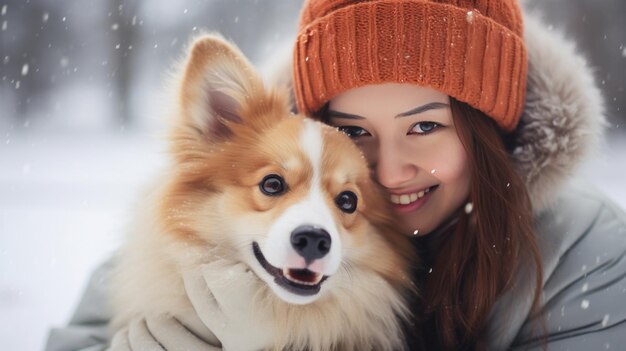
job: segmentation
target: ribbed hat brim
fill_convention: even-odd
[[[522,38],[501,24],[475,11],[470,12],[453,5],[420,1],[395,1],[389,0],[358,3],[343,7],[315,20],[302,29],[297,38],[294,50],[294,88],[299,111],[309,114],[318,111],[326,102],[344,91],[366,85],[390,82],[415,84],[439,90],[482,111],[494,119],[504,130],[509,131],[515,127],[523,109],[527,68],[526,50]]]

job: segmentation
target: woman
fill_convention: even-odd
[[[342,129],[361,147],[371,165],[374,177],[387,189],[401,219],[400,227],[414,236],[427,264],[415,277],[423,292],[423,301],[415,310],[428,349],[521,349],[538,348],[580,350],[616,348],[626,344],[626,215],[587,185],[571,185],[568,179],[600,133],[604,121],[601,99],[588,69],[568,43],[529,18],[522,35],[522,17],[516,1],[450,1],[374,1],[312,0],[305,3],[294,53],[294,91],[298,108]],[[103,327],[109,317],[103,305],[102,285],[93,283],[68,328],[53,331],[48,349],[104,349],[107,337]],[[93,279],[107,271],[105,265]],[[183,334],[172,335],[183,343]]]
[[[606,204],[596,193],[593,200],[573,187],[557,192],[567,182],[562,177],[571,171],[583,145],[578,144],[597,132],[602,121],[576,120],[601,116],[599,99],[590,80],[585,90],[549,91],[550,85],[581,70],[574,64],[571,70],[534,71],[533,61],[529,71],[522,33],[522,15],[516,1],[308,1],[304,8],[294,54],[294,89],[299,110],[316,116],[351,135],[369,160],[376,180],[388,190],[404,230],[420,236],[428,271],[417,276],[423,292],[422,308],[416,313],[423,318],[426,346],[437,349],[505,349],[513,345],[572,345],[579,349],[597,349],[612,341],[596,329],[607,328],[623,298],[623,280],[596,282],[613,295],[594,311],[589,311],[588,280],[607,273],[601,268],[624,256],[626,236],[618,233],[625,217],[616,209],[609,210],[613,227],[597,224]],[[535,64],[560,65],[564,62],[549,62],[551,51],[530,51]],[[563,99],[545,111],[542,100],[555,94]],[[589,261],[601,246],[603,251],[591,274]],[[616,277],[624,277],[624,263],[611,268]],[[583,226],[562,226],[576,218]],[[537,44],[529,35],[526,42],[532,50]],[[609,246],[621,245],[609,259]],[[531,90],[524,101],[528,76]],[[625,311],[619,311],[618,323],[624,321]],[[580,340],[599,343],[582,347]],[[578,135],[578,140],[566,139]]]

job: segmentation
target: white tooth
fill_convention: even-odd
[[[400,197],[397,195],[392,194],[391,197],[391,202],[395,204],[399,204],[400,202]]]
[[[404,205],[408,204],[410,203],[410,199],[409,195],[401,195],[400,198],[400,203]]]
[[[429,192],[431,188],[430,187],[426,189],[424,191],[425,194]]]
[[[417,193],[413,193],[411,194],[410,195],[410,201],[412,202],[416,201],[419,197]]]
[[[419,197],[417,198],[421,198],[423,197],[425,193],[424,191],[420,191],[417,196]]]

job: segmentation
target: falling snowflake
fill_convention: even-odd
[[[590,304],[589,300],[585,299],[583,299],[581,303],[581,308],[585,310],[588,309],[588,308]]]
[[[603,327],[606,327],[607,326],[609,322],[610,316],[609,314],[605,314],[603,318],[601,323]]]
[[[29,66],[26,62],[22,67],[21,71],[21,75],[24,76],[26,76],[28,74],[29,70]]]

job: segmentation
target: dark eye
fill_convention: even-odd
[[[415,124],[412,128],[410,132],[410,134],[426,134],[430,133],[439,127],[440,127],[440,125],[434,122],[430,122],[426,121],[424,122],[419,122]]]
[[[285,191],[286,187],[284,180],[281,176],[275,174],[271,174],[264,177],[262,181],[259,183],[259,187],[262,192],[266,195],[270,196],[274,196],[279,195]]]
[[[345,133],[348,137],[353,138],[359,137],[362,136],[366,136],[370,134],[364,129],[360,127],[354,126],[340,126],[336,128],[341,132]]]
[[[357,205],[357,195],[350,191],[344,191],[335,198],[335,202],[338,208],[342,211],[346,213],[352,213],[356,211]]]

